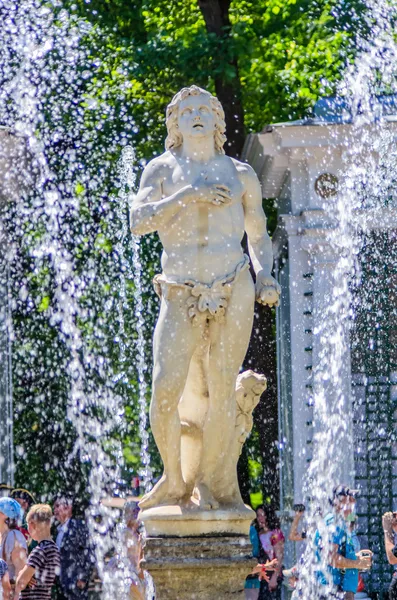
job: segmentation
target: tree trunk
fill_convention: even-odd
[[[263,483],[262,488],[264,500],[270,499],[273,506],[279,506],[279,482],[278,451],[276,444],[278,437],[278,409],[276,363],[276,342],[274,338],[274,312],[269,308],[256,303],[254,324],[249,347],[244,364],[245,369],[251,369],[267,377],[268,386],[254,412],[254,426],[259,434],[260,453],[263,467]],[[245,489],[244,476],[244,469],[241,465],[241,485]]]
[[[278,437],[278,414],[276,368],[276,348],[273,331],[274,321],[273,312],[268,308],[256,304],[254,325],[249,347],[244,366],[264,374],[268,380],[268,387],[254,413],[254,421],[260,437],[260,450],[263,467],[263,487],[264,499],[270,497],[275,504],[279,505],[279,482],[278,455],[275,443]],[[227,141],[224,148],[228,155],[237,158],[241,155],[245,139],[244,116],[237,58],[231,48],[231,24],[229,14],[231,0],[197,0],[205,21],[207,32],[215,36],[218,42],[217,49],[212,59],[215,73],[214,79],[216,94],[223,107],[225,114]],[[238,462],[238,475],[241,493],[245,502],[249,503],[249,490],[248,454],[245,448]]]
[[[198,0],[199,7],[203,15],[208,33],[216,36],[218,42],[217,49],[213,56],[214,70],[218,74],[214,76],[216,94],[223,107],[225,116],[227,141],[225,145],[225,151],[230,156],[238,158],[241,154],[245,139],[244,118],[241,96],[241,86],[239,75],[237,58],[231,50],[229,43],[231,39],[231,25],[229,15],[230,0]],[[226,62],[224,56],[230,57]],[[224,67],[228,67],[227,72]]]

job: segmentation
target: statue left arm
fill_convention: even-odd
[[[259,303],[271,306],[278,306],[281,289],[276,280],[272,277],[271,273],[273,265],[273,258],[272,243],[267,230],[267,223],[265,214],[262,205],[262,196],[260,184],[254,171],[250,166],[244,164],[241,176],[242,181],[244,185],[243,204],[245,217],[245,229],[248,239],[248,248],[256,275],[256,298]]]

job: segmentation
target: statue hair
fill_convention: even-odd
[[[197,86],[194,85],[189,87],[183,88],[175,95],[166,110],[166,124],[168,134],[165,143],[166,150],[176,149],[183,144],[183,137],[179,131],[177,126],[179,105],[183,100],[189,96],[194,96],[203,95],[210,99],[210,104],[215,117],[215,130],[214,137],[215,151],[223,155],[225,152],[223,147],[226,141],[226,137],[225,132],[226,128],[224,111],[221,104],[218,99],[209,92]]]

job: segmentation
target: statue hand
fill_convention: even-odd
[[[230,193],[230,189],[225,185],[207,181],[207,176],[205,172],[203,172],[192,185],[195,200],[202,203],[220,206],[232,203],[232,198]]]
[[[275,306],[279,306],[280,302],[280,298],[281,290],[280,286],[276,280],[272,276],[268,275],[268,276],[258,274],[256,282],[256,299],[260,304],[267,305],[271,307]]]

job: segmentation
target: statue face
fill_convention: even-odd
[[[214,137],[215,125],[215,117],[210,104],[210,99],[206,96],[201,94],[196,96],[189,96],[180,102],[178,114],[178,122],[179,130],[183,138],[200,139]]]

